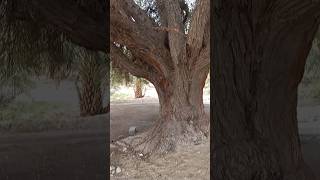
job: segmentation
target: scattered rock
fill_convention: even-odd
[[[126,146],[126,144],[120,141],[118,141],[115,143],[119,146],[124,147]]]
[[[117,167],[115,171],[117,174],[121,173],[121,168],[119,167]]]
[[[117,169],[113,166],[110,166],[110,173],[112,176],[115,172],[115,169]]]
[[[196,137],[193,139],[194,145],[198,145],[201,144],[201,138],[196,138]]]
[[[196,141],[195,140],[194,145],[198,145],[202,143],[200,141]]]
[[[135,126],[131,126],[129,129],[129,136],[134,136],[137,132],[137,128]]]

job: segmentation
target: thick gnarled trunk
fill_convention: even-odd
[[[213,51],[214,58],[213,65],[212,92],[213,100],[211,112],[213,119],[213,157],[213,175],[215,180],[249,180],[315,180],[313,174],[304,162],[301,151],[298,129],[296,110],[297,104],[297,88],[303,74],[305,61],[311,46],[314,34],[319,23],[318,5],[303,6],[303,1],[295,3],[291,8],[302,8],[298,11],[287,10],[284,4],[269,9],[268,13],[263,9],[268,7],[268,3],[255,4],[251,5],[237,1],[231,3],[220,0],[216,0],[214,6],[214,18]]]
[[[209,118],[204,109],[203,98],[203,89],[208,71],[204,71],[201,75],[188,79],[184,79],[181,77],[173,76],[175,77],[169,80],[164,80],[154,83],[158,94],[160,106],[159,112],[160,116],[151,129],[145,133],[145,138],[138,142],[135,146],[136,150],[142,151],[144,154],[148,154],[152,153],[157,154],[164,154],[175,150],[178,145],[185,144],[192,144],[197,143],[205,138],[209,135]]]

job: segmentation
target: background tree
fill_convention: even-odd
[[[212,149],[213,155],[213,178],[228,180],[234,179],[241,180],[255,179],[264,180],[288,180],[313,180],[315,177],[303,160],[298,132],[297,111],[297,89],[303,75],[305,63],[320,22],[320,1],[292,0],[246,1],[234,0],[236,1],[214,0],[213,5],[213,25],[214,29],[212,50],[214,60],[212,64],[212,88],[211,94],[213,98],[211,112],[214,120]]]
[[[135,81],[134,86],[135,98],[142,98],[146,95],[144,94],[145,92],[144,86],[145,82],[142,78],[136,78]]]
[[[108,69],[106,58],[101,55],[101,54],[83,49],[77,49],[78,57],[77,55],[78,63],[77,62],[78,69],[78,74],[76,79],[75,84],[79,98],[80,111],[80,115],[82,116],[95,115],[108,112],[108,107],[103,107],[103,92],[103,87],[106,87],[106,76]]]
[[[113,68],[111,68],[111,85],[115,87],[119,86],[120,85],[124,85],[128,87],[132,85],[134,86],[133,90],[135,95],[134,94],[135,98],[143,98],[144,96],[144,92],[142,92],[146,90],[144,87],[150,82],[142,78],[138,78],[132,75],[127,71],[126,70],[119,67],[120,66],[115,63],[117,62],[112,62],[114,63],[111,63]]]
[[[110,70],[111,74],[110,79],[111,83],[110,84],[116,87],[122,85],[128,86],[133,80],[133,76],[131,76],[129,75],[131,74],[126,71],[117,67],[111,61],[111,66]]]
[[[160,118],[154,127],[147,132],[145,137],[133,143],[136,149],[145,153],[155,152],[158,153],[164,153],[174,150],[177,144],[193,143],[195,139],[200,139],[208,135],[209,127],[209,120],[205,113],[202,97],[204,84],[209,70],[209,64],[210,60],[209,55],[209,29],[210,25],[209,20],[209,0],[205,0],[197,1],[191,17],[185,17],[189,13],[185,7],[186,1],[166,0],[149,1],[151,4],[149,9],[143,9],[132,0],[116,1],[118,0],[111,0],[110,6],[111,40],[110,48],[111,52],[111,60],[117,62],[121,67],[136,76],[144,78],[151,82],[155,87],[158,94],[160,105]],[[187,24],[186,18],[190,18],[190,25]],[[129,54],[125,52],[129,50]]]

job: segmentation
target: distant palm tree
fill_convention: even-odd
[[[76,81],[76,86],[79,98],[80,110],[80,114],[83,116],[100,114],[101,113],[106,113],[109,109],[103,107],[103,92],[102,88],[104,85],[105,75],[108,68],[107,67],[106,59],[102,57],[96,52],[86,51],[88,50],[83,50],[79,52],[78,75]]]

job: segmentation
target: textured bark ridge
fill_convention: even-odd
[[[209,122],[204,112],[202,96],[202,92],[209,69],[209,50],[210,46],[209,39],[209,0],[205,0],[197,1],[196,7],[190,20],[190,28],[186,29],[184,9],[179,1],[173,0],[158,0],[155,2],[158,15],[159,15],[159,21],[154,20],[132,0],[111,0],[111,33],[110,37],[111,41],[111,61],[132,74],[138,77],[142,77],[150,81],[155,87],[158,93],[160,105],[160,117],[153,128],[143,134],[141,139],[136,138],[133,144],[135,149],[147,154],[153,153],[158,154],[174,151],[176,146],[181,143],[193,143],[208,134]]]
[[[164,89],[159,84],[155,84],[159,96],[160,108],[160,118],[150,130],[143,134],[141,139],[138,139],[132,143],[136,150],[144,154],[148,155],[151,153],[156,152],[156,154],[164,154],[175,150],[177,145],[182,144],[194,144],[199,142],[209,135],[209,117],[205,114],[202,96],[202,90],[205,82],[205,77],[199,85],[197,81],[197,87],[191,91],[187,92],[179,91],[177,86],[180,86],[184,83],[176,81],[174,85],[170,85]]]
[[[212,66],[213,72],[211,95],[213,96],[211,111],[214,121],[212,149],[213,155],[213,170],[212,175],[215,180],[313,180],[316,179],[305,163],[302,156],[298,131],[296,110],[297,104],[297,87],[303,75],[306,58],[310,49],[314,35],[319,26],[320,14],[320,3],[300,0],[241,1],[233,1],[215,0],[213,14],[214,29],[212,50],[214,58]]]

